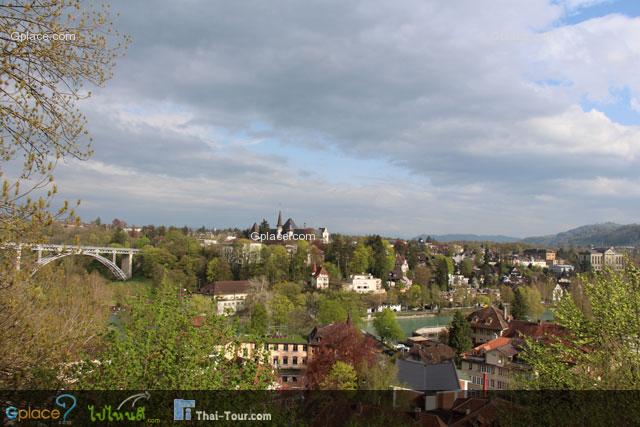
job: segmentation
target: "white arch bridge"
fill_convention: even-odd
[[[23,248],[28,248],[37,253],[37,259],[36,266],[33,271],[32,275],[45,265],[62,258],[73,255],[84,255],[89,256],[97,260],[106,267],[115,276],[120,280],[126,280],[132,277],[132,269],[133,255],[140,253],[139,249],[85,246],[48,244],[17,244],[17,253],[16,268],[20,270],[20,262],[21,252]],[[117,259],[118,254],[120,257],[120,266],[118,266]]]

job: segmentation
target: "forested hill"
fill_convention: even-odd
[[[607,223],[587,225],[553,235],[532,237],[528,237],[522,240],[525,243],[534,244],[544,246],[565,246],[569,245],[582,246],[587,246],[591,245],[600,246],[633,246],[640,245],[640,224],[633,224],[623,225],[609,222]]]

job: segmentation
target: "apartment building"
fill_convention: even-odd
[[[524,365],[518,361],[517,357],[518,351],[513,342],[513,338],[499,337],[476,347],[469,352],[463,354],[460,372],[461,379],[469,381],[468,386],[469,390],[503,390],[508,389],[513,377],[516,372],[523,369]]]

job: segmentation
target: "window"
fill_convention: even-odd
[[[298,357],[294,356],[292,359],[292,363],[293,365],[297,365],[298,363]]]
[[[293,350],[295,351],[299,351],[299,345],[295,344]]]
[[[284,350],[287,351],[289,350],[289,346],[288,344],[284,344],[283,347]]]
[[[285,365],[289,364],[288,363],[288,358],[287,356],[283,356],[282,360],[282,364]]]
[[[276,365],[278,364],[278,357],[276,356],[277,357],[273,357],[273,364]]]
[[[307,359],[306,357],[302,359],[302,364],[305,365],[307,364]]]
[[[291,376],[292,382],[297,382],[297,378],[298,377],[294,376],[292,378]]]
[[[493,389],[495,388],[495,380],[491,379],[490,382],[490,388]]]
[[[468,370],[472,370],[473,365],[471,364],[473,363],[468,363]]]
[[[302,347],[303,351],[307,351],[307,345],[303,345]]]
[[[269,350],[269,344],[264,344],[264,350]]]
[[[288,382],[288,378],[287,376],[283,376],[282,379],[283,382]]]

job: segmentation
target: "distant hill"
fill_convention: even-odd
[[[630,224],[624,225],[611,222],[587,225],[556,234],[551,235],[528,237],[523,239],[501,235],[452,234],[436,235],[421,234],[414,239],[425,239],[429,236],[434,240],[440,242],[465,241],[484,241],[500,243],[507,243],[520,242],[533,245],[554,247],[569,246],[640,246],[640,224]]]
[[[421,238],[425,239],[429,237],[434,240],[440,242],[467,241],[484,241],[500,243],[508,243],[520,241],[522,239],[501,235],[486,235],[464,234],[456,234],[434,235],[421,234],[421,235],[415,237],[416,240]]]
[[[581,246],[587,246],[591,245],[600,246],[636,246],[640,245],[640,224],[633,224],[623,225],[610,222],[606,223],[587,225],[553,235],[523,238],[521,242],[544,246],[566,246],[570,245]]]

